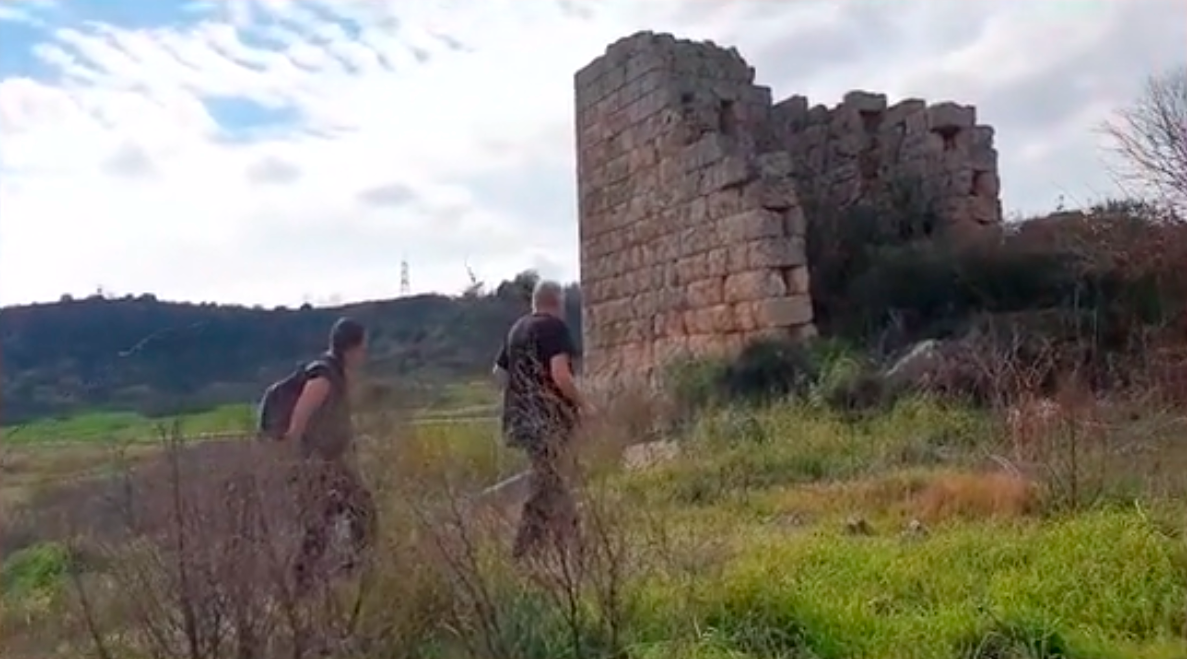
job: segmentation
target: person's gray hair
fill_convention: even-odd
[[[540,280],[535,285],[532,292],[531,302],[534,310],[543,307],[563,306],[564,294],[564,287],[558,282],[551,280]]]

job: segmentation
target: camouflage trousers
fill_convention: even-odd
[[[571,479],[575,476],[576,464],[567,437],[551,437],[549,441],[527,443],[525,447],[530,461],[529,494],[524,504],[512,550],[514,558],[540,558],[547,550],[562,551],[577,539],[578,521],[576,501],[571,488]]]
[[[321,565],[341,523],[347,523],[351,556],[350,564],[338,567],[350,568],[361,553],[373,543],[376,532],[376,508],[371,492],[366,488],[357,472],[350,466],[340,461],[324,461],[312,459],[303,461],[297,468],[294,480],[302,538],[294,568],[298,589],[304,589],[311,585],[320,571]]]

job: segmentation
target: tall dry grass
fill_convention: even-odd
[[[78,525],[70,543],[100,567],[70,574],[75,605],[56,628],[77,644],[83,640],[98,657],[142,656],[195,659],[296,657],[465,656],[499,659],[618,656],[629,641],[625,626],[633,581],[646,571],[633,536],[649,524],[609,484],[623,446],[653,421],[652,411],[636,403],[603,406],[581,430],[579,467],[571,476],[580,501],[580,541],[570,550],[550,552],[528,566],[510,560],[510,540],[524,492],[491,493],[487,487],[520,465],[488,428],[454,444],[458,433],[384,414],[371,414],[355,459],[379,505],[380,535],[352,572],[338,569],[350,557],[344,543],[331,549],[312,591],[300,592],[294,581],[294,564],[301,537],[292,482],[292,446],[251,441],[190,444],[173,435],[164,437],[158,457],[120,469],[118,487],[106,492],[120,524],[99,535]],[[484,431],[489,435],[489,447],[476,446]]]

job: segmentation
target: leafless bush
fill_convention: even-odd
[[[434,482],[419,482],[409,500],[433,559],[448,580],[453,603],[448,616],[455,638],[470,656],[492,659],[618,656],[626,645],[626,610],[632,578],[639,574],[639,563],[629,507],[605,484],[628,437],[647,424],[640,416],[611,416],[605,408],[584,422],[569,462],[563,468],[570,488],[576,494],[579,522],[567,542],[547,542],[540,553],[513,560],[509,532],[528,493],[523,487],[467,493],[449,473],[438,474]]]
[[[1040,484],[1047,504],[1057,508],[1076,508],[1097,503],[1106,492],[1113,451],[1112,435],[1102,421],[1102,406],[1095,393],[1078,375],[1076,362],[1060,352],[1060,347],[1049,341],[1014,333],[978,342],[975,348],[962,351],[964,358],[962,366],[987,394],[988,402],[1001,422],[1004,453],[993,456],[1000,464]]]
[[[119,528],[102,534],[76,534],[75,543],[100,559],[96,571],[72,576],[79,619],[100,656],[142,655],[162,658],[211,659],[265,659],[274,657],[403,655],[397,649],[415,647],[432,631],[446,600],[432,568],[422,565],[423,553],[408,539],[393,511],[400,509],[399,493],[380,477],[374,485],[384,518],[396,527],[376,539],[371,551],[360,557],[341,539],[350,518],[335,519],[330,550],[316,567],[310,588],[298,588],[295,565],[302,543],[297,478],[300,472],[292,445],[245,440],[188,444],[174,434],[165,438],[158,457],[125,468],[114,478],[118,486],[103,490],[111,508],[119,510]],[[385,438],[398,439],[403,428],[393,422]]]
[[[143,655],[168,659],[270,659],[274,657],[415,657],[430,649],[490,659],[616,656],[628,644],[627,615],[634,579],[643,572],[637,549],[652,543],[638,541],[637,516],[608,483],[615,471],[610,454],[592,449],[570,475],[578,496],[582,522],[572,544],[550,546],[532,562],[511,560],[508,524],[487,524],[480,478],[465,465],[439,464],[448,458],[425,448],[439,438],[412,424],[374,418],[361,448],[381,513],[381,532],[368,560],[355,572],[336,573],[331,562],[314,590],[302,593],[294,582],[294,561],[301,537],[290,477],[292,465],[283,445],[241,441],[190,445],[174,438],[165,441],[159,458],[125,468],[118,486],[107,491],[120,511],[120,532],[78,539],[103,560],[100,568],[71,575],[77,605],[70,635],[87,637],[100,657]],[[604,446],[623,441],[624,426],[595,417],[583,429],[584,446]],[[629,434],[646,424],[644,418],[619,417]]]
[[[1062,356],[1057,347],[1047,342],[1042,350],[1031,349],[1021,360],[1015,343],[999,344],[995,350],[987,342],[978,350],[967,351],[964,366],[976,370],[978,379],[988,386],[989,400],[1000,422],[1002,445],[994,458],[998,463],[1039,484],[1049,509],[1065,510],[1089,507],[1111,497],[1136,494],[1138,490],[1151,494],[1163,462],[1180,463],[1168,439],[1187,427],[1182,408],[1167,404],[1162,386],[1149,379],[1137,380],[1127,388],[1100,390],[1077,370],[1077,363]]]
[[[125,523],[120,533],[95,541],[91,550],[104,557],[105,570],[98,580],[74,579],[92,638],[101,653],[114,646],[156,657],[198,659],[309,656],[327,643],[342,624],[326,617],[340,595],[328,591],[303,599],[294,588],[292,564],[299,539],[290,479],[293,465],[279,445],[240,441],[190,445],[175,437],[166,438],[160,458],[123,473],[126,486],[120,490]],[[103,612],[119,611],[119,620]]]
[[[958,345],[951,349],[943,367],[937,375],[934,386],[942,392],[963,393],[969,394],[996,409],[1005,409],[1015,402],[1041,396],[1049,386],[1057,366],[1057,356],[1052,345],[1041,337],[1024,335],[1017,327],[1008,325],[982,333],[975,333],[965,337]]]

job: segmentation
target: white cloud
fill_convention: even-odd
[[[161,297],[292,304],[307,299],[386,297],[398,290],[400,258],[408,255],[414,289],[457,291],[468,282],[466,263],[491,282],[536,265],[559,277],[575,277],[577,253],[571,124],[573,73],[615,40],[643,28],[737,46],[779,96],[806,92],[814,101],[833,103],[850,87],[978,103],[983,120],[998,126],[1007,206],[1031,210],[1052,205],[1059,195],[1098,196],[1109,191],[1092,127],[1135,92],[1145,77],[1180,58],[1187,22],[1167,18],[1181,12],[1177,0],[938,3],[921,0],[798,1],[618,0],[538,2],[450,0],[422,3],[370,0],[192,2],[178,24],[136,28],[91,15],[54,28],[25,52],[41,71],[10,71],[0,81],[0,302],[9,303],[90,292],[97,284],[118,292],[152,291]],[[53,11],[7,0],[0,3],[0,42],[7,20],[51,21]],[[253,128],[243,133],[226,121],[237,105]]]

